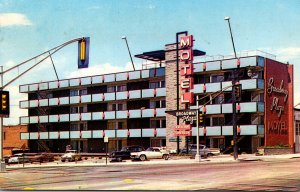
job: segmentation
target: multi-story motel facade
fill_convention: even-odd
[[[129,71],[54,81],[20,85],[20,93],[28,94],[28,100],[20,102],[20,108],[28,110],[28,116],[20,117],[20,124],[28,124],[28,131],[20,134],[21,139],[28,140],[30,151],[49,149],[54,152],[63,152],[68,144],[82,152],[105,152],[104,136],[109,138],[109,151],[119,149],[123,146],[134,145],[141,145],[145,148],[151,146],[165,146],[169,149],[183,148],[189,143],[196,143],[196,124],[194,120],[189,131],[186,125],[182,131],[178,125],[184,124],[183,119],[172,112],[179,110],[183,111],[191,109],[196,110],[196,97],[199,97],[199,111],[204,114],[205,124],[199,128],[200,142],[210,147],[230,148],[233,135],[232,75],[234,70],[238,73],[236,77],[237,82],[242,85],[241,101],[236,104],[238,145],[241,152],[255,152],[259,146],[268,146],[285,145],[293,147],[294,143],[293,102],[293,65],[278,62],[273,56],[259,52],[249,52],[237,58],[215,57],[207,57],[204,52],[194,49],[192,36],[181,37],[178,44],[167,44],[163,50],[142,53],[134,57],[158,63],[152,67],[145,67],[141,70]]]

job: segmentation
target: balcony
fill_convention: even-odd
[[[233,136],[233,126],[209,126],[207,127],[206,128],[206,136]],[[264,125],[240,125],[240,134],[241,136],[246,135],[264,135]],[[197,132],[197,131],[196,127],[193,127],[192,130],[192,136],[196,136]],[[200,136],[204,136],[204,128],[199,128],[199,134]]]

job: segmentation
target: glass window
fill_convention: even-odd
[[[117,86],[117,92],[122,92],[127,90],[126,85],[121,85]]]
[[[156,106],[156,102],[154,101],[150,101],[150,109],[154,109]]]
[[[116,110],[117,104],[112,104],[111,107],[111,111],[116,111],[117,109]]]
[[[87,107],[88,106],[83,106],[79,107],[79,109],[80,113],[87,113],[88,112]]]
[[[159,87],[159,82],[150,82],[149,87],[150,89],[154,89]]]
[[[108,122],[107,125],[108,125],[108,129],[115,129],[116,127],[116,122]]]
[[[165,76],[165,68],[156,68],[156,74],[157,78],[159,76]]]
[[[159,87],[164,88],[165,86],[165,81],[161,81],[161,86]]]
[[[53,98],[53,93],[48,93],[47,96],[47,98],[50,98],[48,99]]]
[[[78,111],[78,107],[76,106],[71,106],[70,109],[70,113],[72,114],[80,112]]]
[[[110,93],[115,92],[116,87],[114,86],[109,86],[111,87],[107,87],[107,92]]]
[[[163,100],[161,102],[161,108],[166,108],[166,102],[167,101]]]
[[[166,120],[162,120],[162,126],[160,127],[165,128],[166,128]]]
[[[211,81],[212,83],[217,82],[222,82],[224,80],[224,76],[222,75],[212,75],[211,77]]]
[[[118,129],[123,129],[123,124],[125,123],[121,122],[118,122]]]
[[[78,96],[79,94],[78,90],[70,90],[70,96]]]
[[[84,89],[80,89],[79,92],[80,95],[87,95],[87,89],[86,88]]]
[[[118,104],[118,109],[116,110],[120,111],[125,109],[123,109],[123,104]]]

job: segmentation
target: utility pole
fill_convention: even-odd
[[[6,171],[6,167],[4,159],[3,150],[3,145],[4,141],[3,143],[4,137],[3,139],[4,133],[3,122],[3,118],[1,115],[0,120],[1,118],[0,127],[0,172],[4,172]],[[0,89],[2,90],[3,84],[3,66],[0,66],[1,74],[1,85]]]
[[[232,114],[233,132],[233,138],[234,160],[237,160],[238,156],[238,152],[237,135],[237,121],[236,108],[236,104],[235,91],[234,87],[238,81],[237,78],[238,69],[234,69],[232,72],[232,107]],[[230,31],[231,39],[233,47],[235,57],[237,60],[237,57],[234,42],[231,28],[230,21],[230,17],[226,17],[223,19],[228,21],[228,23]],[[239,65],[238,66],[239,68]]]

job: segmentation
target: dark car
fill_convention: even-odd
[[[127,160],[131,159],[131,152],[139,152],[144,150],[144,148],[140,146],[128,146],[124,147],[121,147],[123,148],[119,151],[115,151],[111,152],[110,157],[110,161],[116,161],[121,162],[123,160]]]
[[[41,162],[39,163],[46,162],[53,162],[54,160],[54,155],[53,155],[49,153],[39,153],[41,154],[37,154],[32,157],[30,157],[30,161],[33,163],[34,162]]]

